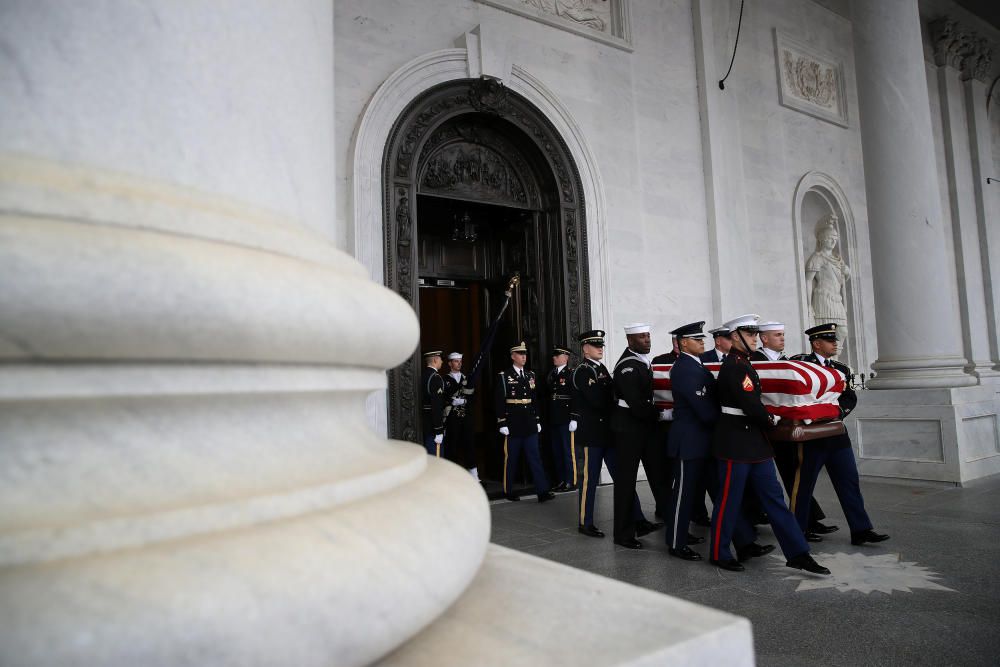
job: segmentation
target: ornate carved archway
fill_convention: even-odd
[[[480,153],[473,161],[476,178],[488,178],[499,201],[545,212],[541,219],[553,227],[557,256],[549,258],[560,268],[549,276],[559,284],[546,286],[551,296],[548,335],[569,342],[590,325],[590,288],[587,253],[586,210],[579,173],[567,145],[543,113],[523,97],[491,79],[460,79],[434,86],[411,103],[399,117],[389,136],[383,157],[383,199],[385,283],[419,312],[417,261],[417,193],[456,185],[454,171],[442,178],[442,161],[452,170],[456,154]],[[409,361],[389,372],[389,436],[414,441],[419,439],[419,350]]]

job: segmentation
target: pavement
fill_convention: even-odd
[[[724,572],[706,562],[685,562],[667,555],[663,529],[641,539],[646,548],[635,552],[612,544],[612,486],[599,487],[595,523],[608,535],[603,539],[588,538],[577,533],[578,494],[562,493],[554,501],[539,505],[531,495],[516,504],[503,500],[491,502],[493,543],[749,618],[753,625],[757,665],[768,667],[814,665],[1000,665],[1000,475],[962,488],[862,479],[862,489],[875,529],[892,537],[879,545],[851,546],[849,530],[827,476],[822,476],[815,495],[828,515],[825,523],[838,525],[841,530],[812,545],[814,558],[832,571],[832,577],[820,578],[787,568],[769,526],[760,526],[759,544],[775,544],[775,554],[749,560],[745,573]],[[654,507],[648,485],[641,480],[637,486],[647,517],[652,520]],[[692,526],[692,533],[707,537],[708,529]],[[707,543],[692,548],[707,557]]]

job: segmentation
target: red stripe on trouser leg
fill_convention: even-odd
[[[716,533],[713,548],[713,559],[718,561],[719,555],[719,544],[721,533],[721,529],[731,481],[732,461],[727,461],[727,469],[722,498],[719,510],[716,529]]]

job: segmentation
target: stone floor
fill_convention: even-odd
[[[891,534],[891,539],[877,546],[853,547],[834,492],[824,475],[816,494],[828,515],[827,523],[840,525],[840,531],[813,545],[813,556],[832,570],[834,576],[818,579],[784,567],[784,559],[773,555],[751,560],[745,573],[728,573],[703,562],[689,563],[667,556],[663,530],[643,538],[646,548],[640,551],[626,550],[611,543],[612,486],[599,488],[596,524],[609,534],[603,541],[577,534],[577,494],[561,494],[555,501],[540,506],[530,495],[521,502],[493,501],[493,542],[568,565],[747,617],[753,624],[758,666],[848,665],[1000,665],[1000,477],[962,488],[862,481],[866,504],[877,530]],[[650,519],[653,511],[648,485],[640,481],[640,497]],[[759,543],[778,544],[768,526],[762,526]],[[705,535],[708,529],[693,527],[694,534]],[[705,544],[693,548],[705,555]],[[601,613],[591,608],[580,613]]]

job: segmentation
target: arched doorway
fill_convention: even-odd
[[[430,308],[435,321],[446,320],[435,335],[452,339],[421,342],[462,350],[471,360],[488,321],[496,312],[506,281],[515,270],[522,275],[520,319],[513,308],[498,336],[492,365],[503,363],[509,342],[518,332],[528,345],[530,362],[542,376],[547,369],[547,347],[557,343],[569,343],[591,324],[585,205],[578,171],[566,145],[547,118],[526,99],[492,79],[461,79],[434,86],[415,99],[398,118],[389,136],[383,158],[385,283],[410,303],[426,325]],[[389,435],[417,442],[420,432],[419,351],[410,360],[389,373]],[[491,377],[484,375],[477,386],[481,425],[490,429]]]

